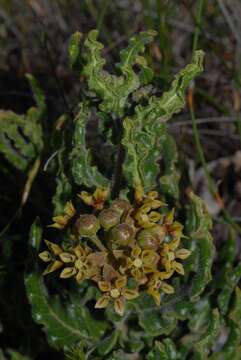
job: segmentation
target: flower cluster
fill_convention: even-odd
[[[44,273],[45,275],[61,268],[60,278],[69,278],[74,277],[79,284],[84,280],[94,281],[102,294],[95,305],[96,308],[106,308],[111,302],[118,314],[123,315],[126,300],[132,300],[138,297],[141,291],[145,291],[152,296],[156,304],[160,305],[161,293],[171,294],[175,290],[166,280],[170,279],[175,273],[183,275],[184,269],[180,260],[184,260],[190,255],[190,251],[181,247],[181,241],[183,237],[183,225],[175,219],[174,209],[169,212],[167,205],[159,199],[157,192],[150,192],[132,206],[128,200],[118,198],[111,202],[109,206],[104,206],[108,194],[103,191],[97,190],[93,195],[82,192],[79,196],[84,202],[93,207],[91,214],[85,214],[77,215],[74,207],[71,202],[67,202],[64,214],[53,218],[54,222],[51,226],[63,230],[67,229],[76,244],[65,251],[61,246],[45,240],[48,249],[40,253],[39,257],[45,262],[49,263]]]

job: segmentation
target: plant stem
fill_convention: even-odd
[[[107,250],[105,246],[103,245],[101,241],[97,235],[96,235],[94,236],[93,236],[89,238],[93,244],[95,244],[99,249],[100,250],[106,252]]]

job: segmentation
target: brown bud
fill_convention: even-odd
[[[117,244],[122,246],[126,246],[130,243],[133,238],[134,234],[134,232],[133,228],[128,225],[129,224],[122,223],[112,228],[111,233],[111,241]]]
[[[108,230],[119,223],[120,221],[120,216],[119,212],[113,209],[109,208],[110,209],[105,209],[100,212],[99,216],[99,220],[102,227],[106,230]]]
[[[141,248],[147,250],[157,250],[160,244],[164,240],[165,234],[165,228],[160,225],[156,225],[152,227],[147,229],[145,229],[140,231],[137,236],[138,243]]]
[[[119,212],[121,216],[124,212],[127,212],[131,207],[130,203],[126,200],[118,198],[119,199],[115,199],[112,203],[111,207],[115,210]]]
[[[78,220],[77,220],[75,224],[77,232],[81,235],[87,237],[92,236],[96,234],[100,227],[99,221],[94,215],[88,214],[83,214],[85,215],[80,215]]]

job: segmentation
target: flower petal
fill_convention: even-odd
[[[128,300],[132,300],[138,297],[139,296],[139,292],[138,289],[129,289],[127,288],[123,290],[122,293],[125,299],[126,298]]]
[[[51,252],[56,256],[63,252],[62,248],[58,245],[47,240],[45,240],[45,242],[47,246],[50,251]]]
[[[120,289],[125,287],[127,283],[127,277],[125,276],[119,276],[115,281],[115,285],[117,289]]]
[[[104,281],[99,281],[98,283],[99,289],[103,292],[109,292],[111,290],[111,286],[110,282]]]
[[[114,301],[114,308],[115,312],[121,316],[123,316],[125,308],[124,303],[125,305],[124,298],[122,297],[119,298]]]
[[[173,264],[173,268],[178,274],[183,275],[184,275],[185,272],[182,264],[178,262],[174,261]]]
[[[167,214],[164,219],[164,224],[169,225],[171,225],[173,223],[175,210],[174,208],[168,213]]]
[[[44,251],[39,254],[38,255],[41,260],[45,262],[48,262],[52,260],[52,257],[49,251]]]
[[[174,288],[170,285],[165,282],[162,282],[161,284],[161,288],[164,293],[169,294],[173,294],[174,292]]]
[[[75,215],[76,211],[71,201],[68,201],[65,206],[64,211],[66,215],[70,218],[71,218]]]
[[[62,252],[59,256],[62,261],[62,262],[66,263],[70,263],[75,261],[76,257],[75,255],[67,252]]]
[[[43,275],[46,275],[55,271],[61,267],[62,267],[63,263],[60,261],[57,260],[48,265],[44,272],[43,271]]]
[[[77,271],[76,268],[72,267],[67,267],[65,268],[64,268],[60,274],[60,278],[69,278],[75,275]]]
[[[83,271],[79,271],[76,276],[76,281],[80,284],[85,278],[85,273]]]
[[[79,258],[85,256],[86,254],[84,247],[80,246],[82,245],[77,245],[73,250],[77,257]]]
[[[161,280],[169,279],[173,274],[174,272],[172,269],[171,271],[167,272],[169,271],[161,271],[159,274],[160,281]]]
[[[101,296],[97,302],[96,301],[95,308],[106,308],[108,306],[110,299],[111,298],[107,295],[102,295],[104,296]]]
[[[177,258],[184,260],[190,256],[191,255],[191,251],[187,249],[181,248],[183,249],[179,249],[176,251],[175,252],[176,259]]]
[[[149,295],[151,295],[153,298],[157,306],[159,306],[161,302],[161,300],[160,293],[158,291],[151,289],[147,291]]]

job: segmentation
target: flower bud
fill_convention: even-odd
[[[115,199],[112,203],[111,207],[115,210],[119,212],[121,216],[124,212],[125,212],[129,210],[131,206],[129,202],[126,200],[118,198],[119,199]]]
[[[78,220],[76,221],[75,225],[77,230],[80,235],[88,237],[95,235],[97,235],[96,234],[100,227],[99,221],[94,215],[88,214],[84,214],[86,215],[80,215]]]
[[[106,230],[108,230],[119,223],[120,221],[120,216],[119,212],[113,209],[109,208],[110,209],[106,209],[102,210],[99,216],[100,225]]]
[[[137,238],[138,243],[141,248],[147,250],[157,250],[160,244],[164,239],[165,235],[165,228],[160,225],[156,225],[152,227],[147,229],[142,230],[138,233]]]
[[[111,241],[119,245],[123,246],[127,246],[133,238],[134,234],[134,231],[132,227],[125,223],[122,223],[112,228],[111,233]]]

